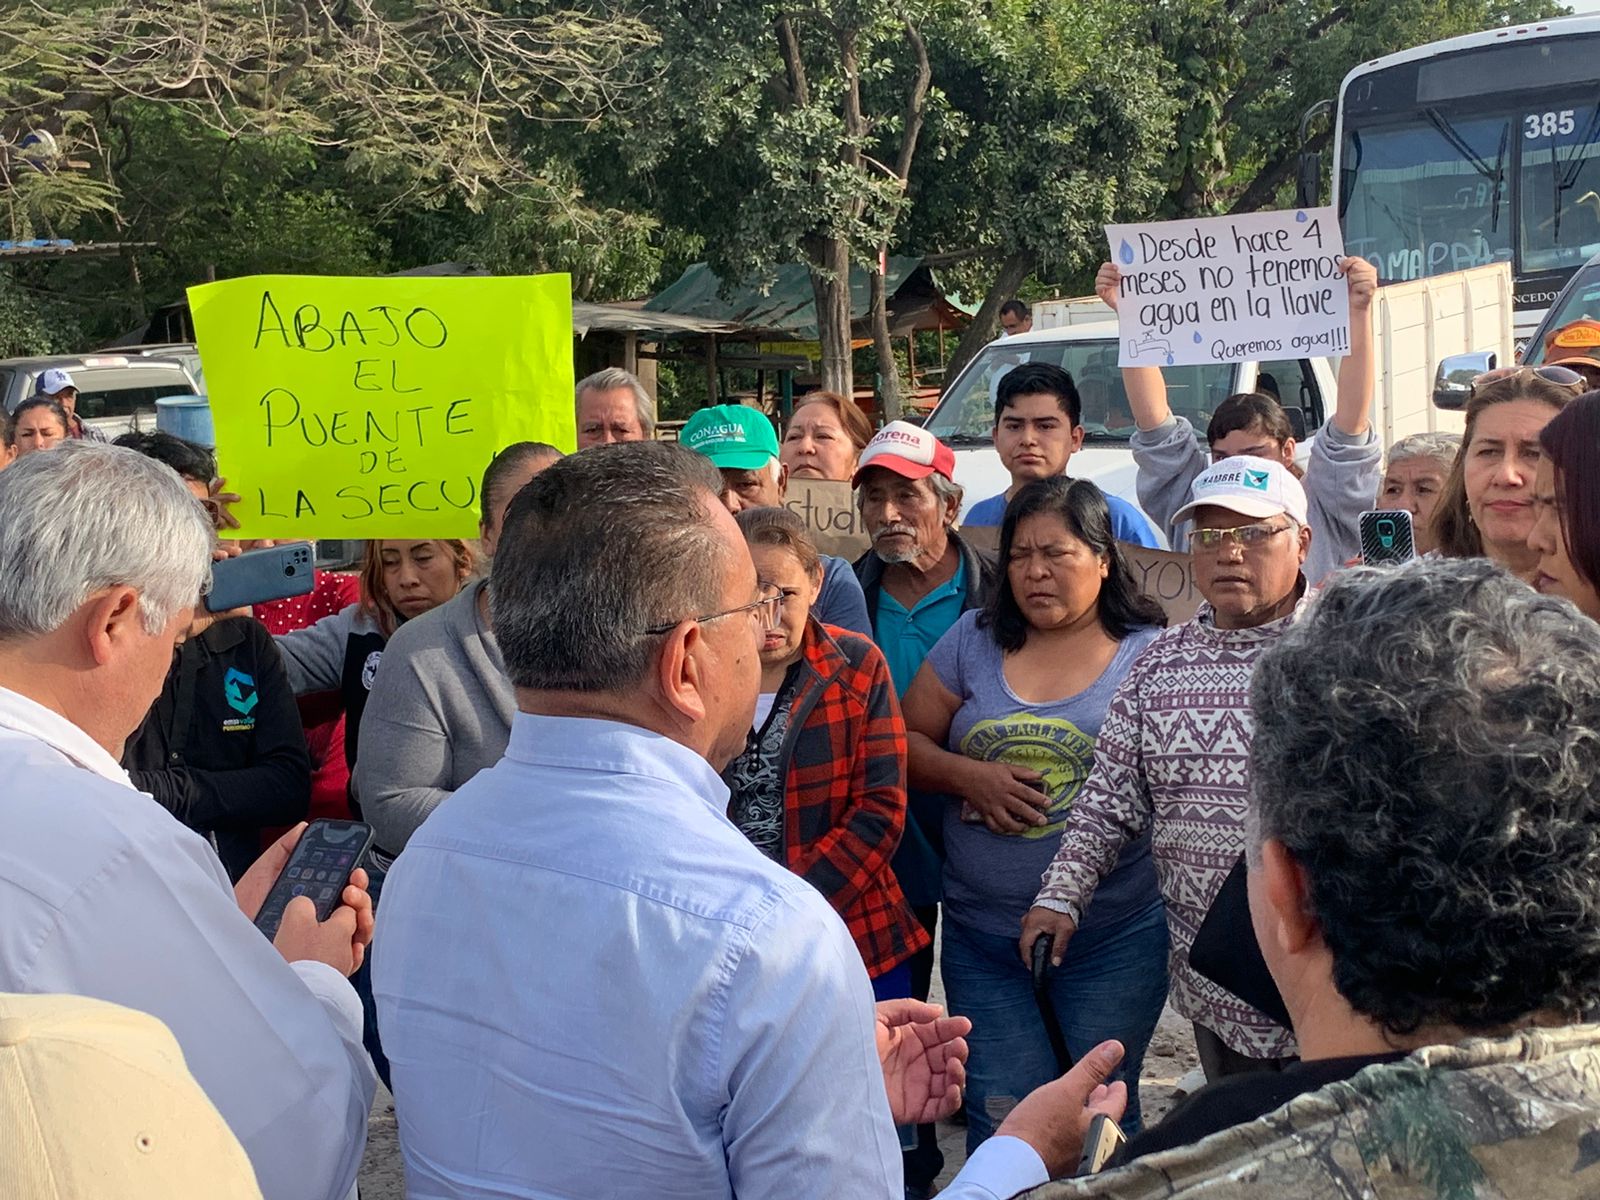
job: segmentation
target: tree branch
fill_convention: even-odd
[[[774,25],[787,76],[789,93],[796,107],[804,108],[810,104],[808,83],[797,37],[790,17],[786,14],[780,14]]]
[[[1274,83],[1277,77],[1292,66],[1292,58],[1287,47],[1277,54],[1264,70],[1249,72],[1250,85],[1243,86],[1228,99],[1223,106],[1221,121],[1224,126],[1232,124],[1240,110]],[[1294,42],[1296,50],[1319,39],[1351,16],[1350,7],[1341,5],[1331,10],[1306,30],[1305,35]]]
[[[1274,199],[1279,189],[1293,174],[1298,162],[1299,148],[1287,148],[1261,170],[1229,209],[1228,215],[1237,215],[1261,210]],[[1331,139],[1332,131],[1331,126],[1309,140],[1303,149],[1308,152],[1316,152],[1325,148]]]
[[[931,83],[931,68],[925,43],[919,32],[911,22],[907,21],[904,28],[916,62],[916,71],[906,105],[900,149],[895,166],[896,176],[904,183],[908,179],[918,140],[925,118],[927,98]]]

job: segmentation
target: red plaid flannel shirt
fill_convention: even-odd
[[[869,975],[877,978],[930,944],[931,939],[912,913],[889,864],[902,836],[907,813],[905,728],[886,661],[872,641],[846,630],[825,626],[809,620],[802,649],[803,662],[791,708],[791,733],[787,741],[785,837],[787,867],[819,889],[845,921],[861,953]]]

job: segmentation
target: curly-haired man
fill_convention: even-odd
[[[1185,1195],[1203,1182],[1209,1200],[1367,1196],[1547,1197],[1600,1195],[1600,1026],[1580,1024],[1600,993],[1600,632],[1565,601],[1539,595],[1484,560],[1424,560],[1393,570],[1358,570],[1338,577],[1257,665],[1251,688],[1254,715],[1248,902],[1257,939],[1293,1021],[1303,1060],[1280,1073],[1238,1076],[1204,1088],[1126,1149],[1133,1164],[1070,1193],[1133,1199]],[[1035,1195],[1069,1194],[1065,1185]]]

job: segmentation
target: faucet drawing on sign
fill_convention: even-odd
[[[1147,334],[1142,338],[1130,338],[1128,344],[1129,358],[1137,358],[1150,352],[1159,352],[1165,360],[1170,362],[1173,356],[1170,342],[1151,334]]]

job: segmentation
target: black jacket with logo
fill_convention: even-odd
[[[260,830],[304,820],[310,800],[310,763],[296,702],[273,638],[257,620],[241,616],[220,621],[180,645],[162,693],[125,750],[122,763],[135,783],[190,827],[211,837],[232,879],[237,879],[260,854]]]

